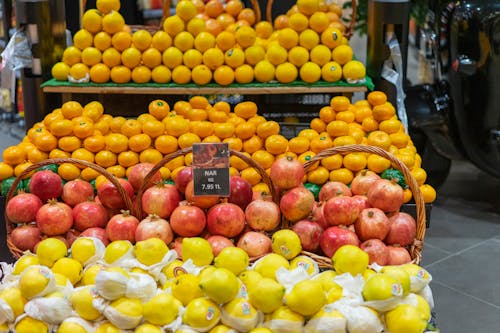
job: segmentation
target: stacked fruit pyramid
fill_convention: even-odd
[[[104,83],[144,83],[148,82],[186,84],[192,82],[200,86],[213,82],[223,85],[234,83],[245,84],[253,82],[271,82],[290,83],[299,79],[309,84],[319,81],[336,82],[343,80],[350,83],[365,82],[365,66],[353,58],[353,51],[343,33],[345,27],[341,22],[341,10],[337,4],[328,5],[321,0],[300,0],[285,14],[277,18],[274,25],[265,21],[257,22],[254,9],[244,8],[241,0],[232,0],[225,3],[220,0],[211,0],[205,4],[201,1],[181,0],[176,7],[176,14],[165,19],[162,29],[152,33],[144,28],[131,32],[119,12],[120,0],[98,0],[96,9],[87,10],[82,17],[82,28],[73,37],[74,44],[64,51],[61,62],[54,65],[52,72],[54,79],[62,81]]]

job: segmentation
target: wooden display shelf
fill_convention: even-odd
[[[124,84],[116,84],[112,83],[98,84],[89,83],[77,84],[52,80],[47,81],[42,84],[43,93],[62,93],[64,101],[71,100],[72,94],[128,94],[173,95],[188,95],[199,94],[203,95],[224,94],[256,95],[279,94],[316,94],[365,92],[374,86],[371,80],[368,76],[364,83],[354,84],[349,84],[345,82],[331,83],[323,82],[319,82],[312,84],[296,81],[288,85],[277,83],[232,84],[227,86],[221,86],[217,84],[208,84],[204,86],[199,86],[195,84],[178,85],[173,83],[165,84],[157,84],[153,83],[141,84],[130,83]]]

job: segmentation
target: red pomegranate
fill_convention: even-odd
[[[280,210],[279,206],[273,201],[261,200],[254,200],[246,207],[245,211],[245,215],[247,223],[253,230],[260,231],[270,231],[276,229],[279,225],[281,221],[281,217]]]
[[[230,195],[227,202],[233,203],[237,205],[244,210],[251,201],[252,201],[253,193],[251,184],[246,180],[238,176],[230,176]]]
[[[359,246],[360,242],[358,236],[352,231],[343,227],[333,226],[323,231],[320,241],[320,246],[324,254],[328,257],[332,257],[335,252],[343,245],[351,244],[352,245]]]
[[[177,189],[174,185],[170,184],[165,184],[161,183],[148,188],[143,194],[141,200],[143,210],[145,214],[153,214],[159,216],[159,217],[168,219],[173,211],[179,204],[181,200],[181,196]]]
[[[210,208],[207,214],[207,228],[209,233],[213,235],[221,235],[230,238],[237,236],[242,232],[245,226],[245,212],[238,206],[231,203],[221,203]]]
[[[318,250],[320,245],[320,241],[323,229],[318,223],[308,220],[301,220],[293,225],[292,230],[299,236],[303,249],[307,251],[314,252]]]
[[[35,245],[41,240],[41,234],[40,229],[33,225],[23,225],[13,229],[10,236],[10,240],[15,247],[22,251],[31,250],[29,251],[34,252]]]
[[[399,186],[396,182],[385,179],[379,179],[374,182],[367,192],[367,196],[369,204],[373,207],[379,208],[385,212],[394,212],[398,210],[403,203],[404,197],[404,192],[401,186]]]
[[[209,242],[213,252],[214,256],[217,256],[224,248],[232,246],[235,246],[233,242],[228,238],[223,236],[217,235],[212,235],[207,238],[208,243]]]
[[[350,186],[351,190],[354,195],[367,195],[368,189],[372,186],[374,182],[380,179],[379,175],[372,171],[364,169],[366,170],[361,170],[359,174],[354,177],[352,181]]]
[[[403,247],[395,246],[386,246],[389,251],[389,255],[388,264],[391,265],[400,265],[408,263],[412,260],[410,255],[407,249]]]
[[[72,227],[73,223],[72,210],[70,206],[62,202],[59,202],[54,199],[50,199],[47,204],[43,205],[38,211],[36,215],[36,219],[37,225],[41,232],[48,236],[63,235]]]
[[[171,228],[169,223],[164,219],[157,216],[157,215],[152,214],[141,220],[136,229],[135,234],[135,238],[136,242],[144,240],[151,238],[158,238],[164,241],[168,246],[173,240],[174,236]]]
[[[282,197],[280,201],[280,209],[284,217],[290,221],[295,222],[308,217],[312,212],[314,205],[314,196],[309,190],[302,186],[298,186],[291,189],[285,193]]]
[[[178,172],[175,179],[175,185],[177,188],[179,192],[184,193],[187,185],[193,178],[192,167],[188,166],[189,167],[185,167]]]
[[[29,193],[20,193],[10,199],[7,203],[5,212],[7,217],[10,222],[18,224],[34,222],[36,217],[37,211],[41,208],[43,204],[39,197],[33,194]]]
[[[49,170],[42,170],[35,172],[31,178],[29,185],[29,192],[39,197],[43,203],[50,199],[56,199],[60,197],[62,193],[63,187],[62,181],[61,177],[57,174]]]
[[[74,222],[74,228],[79,231],[83,231],[88,228],[99,227],[104,228],[108,220],[108,214],[105,208],[100,204],[94,201],[87,201],[77,204],[73,209],[72,214]]]
[[[88,200],[92,200],[94,197],[94,190],[92,186],[89,182],[80,179],[76,179],[67,182],[63,187],[63,190],[61,195],[61,199],[67,204],[73,207],[79,203],[84,202]]]
[[[395,212],[388,220],[389,227],[387,235],[384,240],[388,245],[396,245],[404,246],[412,244],[416,236],[416,223],[412,216],[406,213],[402,212]]]
[[[360,248],[364,251],[369,254],[369,264],[376,263],[383,266],[388,264],[389,260],[389,250],[383,241],[376,239],[369,239],[360,244]]]
[[[125,209],[125,203],[118,190],[112,182],[107,180],[101,184],[97,190],[97,194],[99,199],[103,206],[112,209]],[[128,196],[132,199],[134,198],[134,191],[132,185],[126,179],[119,178],[118,180]]]
[[[352,195],[351,191],[348,186],[341,182],[335,181],[328,181],[328,182],[324,184],[321,188],[319,193],[318,196],[319,201],[322,202],[326,201],[331,198],[338,196],[352,196]]]
[[[292,157],[289,156],[285,157],[279,158],[272,163],[270,170],[270,177],[274,185],[281,190],[286,190],[291,189],[298,186],[302,184],[305,172],[302,163]]]
[[[140,221],[134,216],[130,215],[128,211],[124,211],[121,213],[113,216],[108,222],[106,228],[106,233],[110,241],[121,240],[127,240],[135,244],[135,233],[138,225]]]
[[[131,167],[130,171],[128,175],[128,180],[136,193],[139,190],[143,184],[144,179],[153,168],[155,165],[151,163],[145,162],[141,162]],[[161,174],[158,170],[150,179],[148,186],[149,187],[153,186],[156,183],[160,182],[162,178]]]
[[[364,241],[375,238],[375,239],[384,240],[387,235],[389,231],[390,225],[389,220],[386,215],[383,211],[377,208],[369,208],[362,210],[356,221],[354,225],[356,233],[359,237],[361,241]]]
[[[198,236],[204,231],[206,224],[206,216],[204,211],[200,208],[196,206],[190,205],[182,205],[175,208],[170,217],[170,223],[171,227],[176,234],[183,237],[191,237]]]
[[[272,251],[272,242],[270,238],[263,233],[250,231],[243,234],[239,239],[236,246],[241,248],[251,257],[260,257]]]
[[[330,199],[324,203],[323,208],[323,214],[326,221],[329,225],[349,225],[353,224],[356,220],[359,214],[359,207],[353,199],[352,197],[344,196],[337,196]]]
[[[96,238],[102,241],[102,242],[106,247],[109,243],[109,241],[105,228],[93,227],[85,230],[78,236],[83,237],[91,237]]]

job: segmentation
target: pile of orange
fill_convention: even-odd
[[[132,166],[140,162],[158,163],[165,155],[200,142],[227,142],[231,149],[243,152],[268,171],[274,161],[281,156],[292,156],[304,163],[321,151],[330,147],[351,144],[366,144],[380,147],[393,153],[410,168],[422,189],[427,202],[433,201],[435,194],[429,185],[425,185],[426,173],[421,167],[421,160],[410,138],[397,118],[393,106],[387,101],[384,93],[376,91],[368,94],[367,99],[352,104],[348,98],[341,96],[332,97],[330,104],[319,111],[319,117],[312,120],[309,128],[303,130],[295,137],[288,139],[280,133],[279,123],[259,115],[256,104],[247,100],[232,107],[226,102],[209,103],[205,97],[195,96],[188,101],[178,101],[171,107],[163,100],[152,101],[148,107],[148,112],[129,119],[104,113],[103,105],[95,101],[82,105],[75,101],[66,102],[28,130],[27,134],[19,144],[6,148],[2,153],[3,160],[0,164],[0,180],[19,175],[30,165],[48,158],[61,158],[70,157],[87,161],[99,165],[118,177],[125,177]],[[337,155],[326,158],[312,168],[306,176],[305,181],[320,185],[330,180],[349,184],[357,172],[366,168],[379,174],[392,165],[389,161],[377,155],[361,153],[353,153],[343,156]],[[231,156],[230,161],[232,175],[238,174],[249,182],[260,192],[268,190],[259,173],[236,156]],[[91,168],[82,168],[70,163],[60,165],[58,172],[64,180],[79,178],[93,180],[99,175]],[[160,170],[164,179],[175,179],[177,172],[192,162],[192,153],[172,159]],[[411,199],[411,192],[407,191],[406,201]]]
[[[240,0],[231,0],[224,4],[222,0],[210,0],[206,4],[201,0],[180,0],[176,7],[176,14],[165,19],[162,28],[153,33],[143,29],[132,32],[118,11],[120,0],[100,0],[96,9],[87,10],[82,17],[82,28],[73,37],[73,45],[64,50],[62,60],[53,66],[52,75],[56,80],[78,82],[148,83],[148,82],[204,85],[213,82],[223,85],[234,83],[267,82],[276,80],[282,83],[289,83],[299,79],[308,83],[319,81],[335,82],[343,79],[349,82],[356,82],[365,78],[365,68],[362,63],[353,59],[353,51],[343,34],[345,27],[341,21],[341,10],[338,5],[327,5],[324,0],[299,0],[288,12],[275,20],[274,25],[266,21],[257,21],[256,12],[251,8],[245,8]]]

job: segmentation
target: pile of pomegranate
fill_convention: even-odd
[[[156,236],[179,251],[182,237],[204,236],[210,243],[216,256],[224,247],[235,245],[243,249],[252,257],[259,257],[271,252],[271,234],[282,226],[282,221],[299,236],[303,250],[330,257],[344,244],[352,244],[360,247],[370,255],[370,263],[396,265],[411,261],[407,246],[412,244],[416,235],[416,223],[412,216],[399,211],[403,201],[403,189],[394,181],[383,179],[375,173],[365,170],[361,172],[353,179],[350,188],[339,182],[328,182],[322,187],[317,201],[309,190],[303,186],[304,170],[303,165],[295,159],[281,158],[275,161],[270,170],[270,177],[280,196],[279,203],[272,202],[271,197],[252,191],[251,183],[238,176],[230,176],[230,195],[227,199],[216,196],[194,196],[192,168],[187,166],[178,173],[173,184],[163,181],[159,172],[152,177],[146,188],[142,182],[154,166],[149,163],[140,163],[133,167],[127,179],[117,179],[134,204],[135,216],[129,212],[119,191],[111,181],[103,181],[95,190],[89,182],[79,179],[70,181],[64,184],[60,176],[49,170],[36,171],[31,178],[29,185],[29,193],[19,193],[8,201],[6,208],[6,218],[14,227],[10,235],[11,243],[21,251],[36,251],[37,243],[47,237],[56,237],[66,242],[69,247],[78,236],[98,237],[107,245],[109,241],[127,240],[133,243]]]

